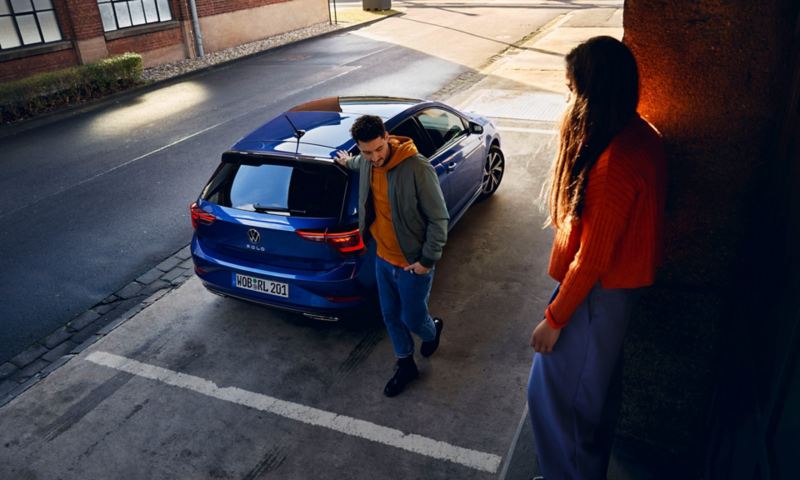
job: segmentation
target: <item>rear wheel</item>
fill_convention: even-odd
[[[494,194],[500,184],[504,174],[505,167],[504,156],[498,145],[492,145],[486,158],[480,196],[478,200],[482,200]]]

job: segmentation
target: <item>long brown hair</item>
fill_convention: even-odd
[[[612,37],[598,36],[590,39],[574,48],[566,57],[566,74],[571,92],[570,102],[561,124],[559,149],[555,160],[548,203],[550,216],[549,221],[559,229],[568,217],[580,218],[584,201],[584,195],[589,172],[613,138],[630,120],[636,113],[639,97],[639,79],[637,65],[632,53],[624,44]]]

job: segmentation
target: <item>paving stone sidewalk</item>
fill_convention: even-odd
[[[59,328],[7,362],[0,365],[0,407],[22,393],[62,365],[123,323],[155,302],[171,290],[183,283],[194,274],[189,246],[187,245],[133,281],[96,304],[86,312],[74,318],[64,326]]]

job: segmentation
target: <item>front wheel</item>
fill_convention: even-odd
[[[479,200],[485,199],[494,194],[499,186],[504,174],[505,167],[504,156],[498,145],[492,145],[490,149],[485,162],[484,171]]]

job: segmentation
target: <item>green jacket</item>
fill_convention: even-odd
[[[401,249],[407,261],[411,264],[418,261],[427,268],[431,268],[441,258],[443,248],[447,240],[449,215],[435,169],[423,155],[417,153],[387,172],[388,190],[392,216],[392,223]],[[371,187],[372,164],[359,154],[347,161],[347,168],[360,171],[358,208],[360,232],[365,239],[375,216]]]

